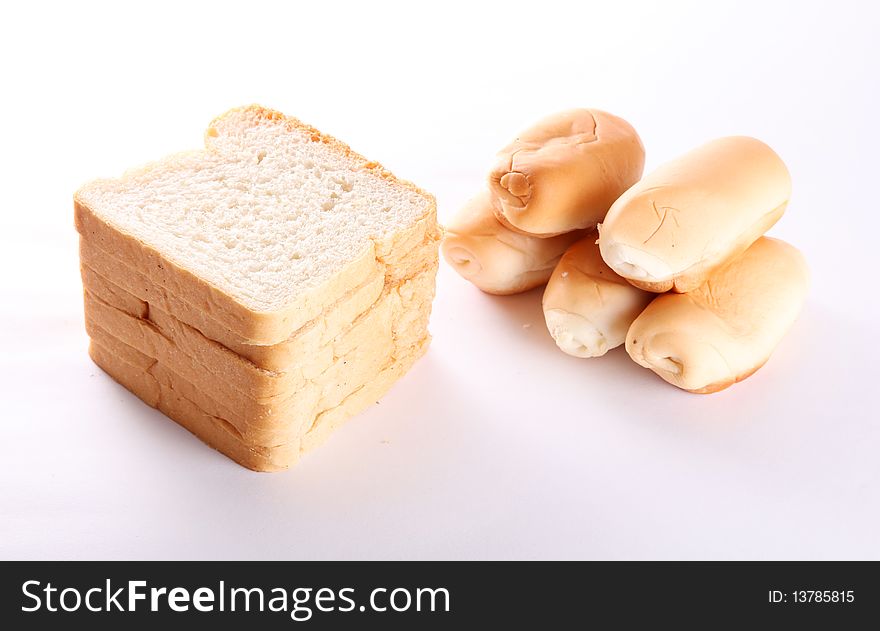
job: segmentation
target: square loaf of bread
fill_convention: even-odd
[[[75,193],[75,221],[79,234],[87,329],[91,338],[90,353],[95,362],[129,390],[244,466],[262,471],[287,468],[304,451],[320,442],[333,428],[380,397],[425,350],[430,339],[427,330],[437,265],[436,205],[433,197],[351,151],[347,146],[291,118],[258,106],[235,109],[215,120],[206,132],[204,149],[175,155],[112,179],[94,181]]]

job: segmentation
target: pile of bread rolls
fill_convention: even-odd
[[[548,330],[562,351],[578,357],[597,357],[622,344],[632,359],[677,387],[696,393],[714,393],[751,375],[763,365],[796,318],[804,302],[809,283],[808,270],[800,252],[783,241],[762,236],[783,214],[791,193],[790,174],[779,156],[761,141],[744,136],[715,139],[662,166],[643,178],[644,148],[636,131],[623,119],[598,110],[578,109],[555,114],[536,123],[499,152],[484,190],[469,201],[447,226],[441,252],[458,273],[488,294],[514,294],[545,284],[543,309]]]

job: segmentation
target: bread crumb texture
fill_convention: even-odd
[[[118,178],[94,181],[77,192],[76,199],[117,230],[133,236],[254,311],[276,311],[329,280],[376,241],[384,240],[434,211],[433,198],[412,185],[398,181],[378,165],[351,151],[346,145],[280,113],[255,106],[230,111],[214,121],[205,134],[206,149],[176,154],[131,171]]]

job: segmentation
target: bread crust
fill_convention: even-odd
[[[413,276],[432,267],[436,272],[438,255],[434,237],[428,237],[420,245],[385,267],[384,274],[377,274],[332,304],[322,314],[301,327],[288,340],[274,345],[252,345],[227,329],[208,312],[169,292],[120,260],[82,240],[80,249],[81,271],[84,285],[88,286],[91,292],[110,304],[134,316],[154,321],[165,315],[170,315],[193,328],[209,339],[217,342],[261,368],[270,371],[283,371],[349,327],[354,320],[377,302],[385,289],[396,287]]]
[[[248,469],[267,472],[283,470],[295,462],[299,455],[298,445],[292,442],[269,447],[244,443],[224,419],[212,416],[172,389],[162,386],[148,373],[120,359],[117,354],[104,348],[93,340],[89,344],[89,354],[94,363],[116,381],[148,405],[159,410],[205,443]]]
[[[126,362],[117,352],[106,349],[93,340],[89,347],[89,353],[94,362],[112,378],[152,407],[156,408],[208,445],[246,468],[260,472],[268,472],[284,470],[295,464],[302,454],[322,443],[333,430],[383,396],[427,349],[429,337],[412,347],[410,352],[384,368],[372,381],[353,391],[334,407],[321,412],[304,428],[301,435],[286,442],[266,445],[248,442],[232,423],[221,417],[210,414],[181,393],[183,389],[180,379],[170,381],[167,385],[139,366]]]
[[[353,371],[362,371],[366,376],[371,365],[399,347],[425,335],[433,290],[433,270],[426,270],[405,283],[386,292],[373,308],[359,317],[347,331],[318,349],[302,361],[291,365],[286,372],[271,372],[260,369],[228,349],[206,338],[187,325],[168,317],[161,328],[150,321],[136,318],[114,307],[92,294],[87,287],[84,295],[87,331],[91,337],[102,337],[109,334],[184,375],[203,388],[218,393],[217,398],[231,401],[244,410],[243,419],[261,419],[286,415],[285,410],[303,389],[318,384],[324,388],[351,378]]]
[[[699,389],[687,390],[695,394],[712,394],[723,390],[750,377],[766,364],[769,359],[769,356],[750,369],[749,369],[733,378],[716,382]]]

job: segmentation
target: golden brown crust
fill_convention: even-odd
[[[221,344],[264,370],[283,371],[295,361],[317,351],[320,346],[351,326],[352,322],[377,302],[386,288],[395,287],[431,266],[436,270],[438,254],[435,242],[436,237],[430,237],[404,255],[395,255],[384,261],[384,274],[378,273],[328,306],[322,314],[303,325],[288,339],[275,345],[252,345],[228,329],[209,312],[171,293],[122,261],[83,240],[80,245],[81,272],[84,284],[98,297],[129,314],[156,322],[164,314],[174,314],[174,318],[188,325],[209,339]]]
[[[374,380],[351,393],[335,407],[320,413],[297,439],[277,444],[262,445],[245,442],[235,426],[224,418],[210,414],[182,394],[181,382],[162,383],[141,367],[124,361],[117,352],[110,351],[94,341],[90,342],[89,353],[94,362],[112,378],[149,405],[158,409],[193,434],[210,447],[222,453],[244,467],[259,472],[268,472],[284,470],[296,463],[300,455],[323,442],[332,430],[383,396],[426,350],[430,338],[426,337],[421,344],[414,346],[410,352],[385,368]]]
[[[364,371],[372,356],[379,357],[423,334],[430,314],[434,269],[428,269],[401,285],[389,288],[373,308],[360,316],[343,334],[321,346],[282,372],[266,371],[257,367],[240,356],[170,316],[160,319],[159,324],[135,317],[105,302],[86,289],[84,296],[87,332],[93,337],[108,333],[173,369],[243,410],[243,418],[261,419],[285,414],[288,403],[295,404],[294,399],[302,389],[317,383],[328,385],[335,379],[350,379],[355,371]]]
[[[267,472],[284,470],[299,458],[299,446],[294,443],[287,443],[272,447],[249,445],[241,441],[237,431],[222,418],[212,416],[175,391],[160,384],[148,373],[136,366],[121,360],[117,354],[104,348],[94,341],[90,341],[89,354],[93,361],[112,378],[147,404],[159,410],[212,448],[222,453],[244,467],[256,471]]]
[[[717,382],[708,385],[703,388],[686,391],[696,394],[712,394],[723,390],[750,377],[764,366],[769,359],[769,356],[751,369],[744,372],[732,379]]]
[[[224,419],[242,442],[260,446],[270,446],[298,440],[318,415],[335,407],[350,394],[372,381],[388,366],[409,354],[427,338],[424,328],[410,327],[412,333],[403,333],[380,354],[354,354],[340,358],[327,372],[286,398],[270,404],[259,404],[241,397],[229,396],[228,392],[205,383],[204,372],[192,372],[173,357],[158,359],[144,353],[110,333],[90,323],[89,330],[91,341],[110,352],[114,357],[147,373],[158,383],[174,390],[212,416]]]

